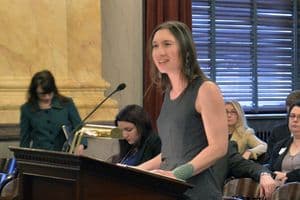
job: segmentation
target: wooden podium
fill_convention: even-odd
[[[186,190],[192,186],[183,182],[144,171],[139,170],[129,167],[124,167],[116,165],[99,160],[84,156],[77,156],[67,153],[15,147],[8,147],[14,153],[17,163],[20,177],[19,192],[20,199],[29,200],[113,200],[169,200],[178,199]]]

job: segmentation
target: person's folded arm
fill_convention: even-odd
[[[229,170],[229,175],[232,176],[239,178],[244,177],[249,177],[253,179],[258,182],[259,182],[261,173],[266,172],[271,174],[271,171],[267,168],[261,165],[250,160],[244,159],[239,153],[237,149],[237,144],[233,141],[231,141],[230,144],[231,145],[229,151],[230,155],[229,156],[229,166],[230,172]]]
[[[254,133],[249,133],[247,134],[248,140],[248,144],[250,148],[249,147],[248,151],[251,152],[250,158],[255,159],[256,161],[257,157],[258,157],[267,151],[267,143],[266,143],[258,138]]]

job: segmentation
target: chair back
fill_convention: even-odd
[[[19,183],[19,178],[15,178],[11,180],[6,184],[5,185],[2,190],[0,194],[0,199],[9,199],[11,200],[18,199]]]
[[[291,182],[283,185],[276,189],[272,196],[272,200],[299,200],[300,198],[300,182]]]
[[[17,166],[16,159],[14,158],[9,158],[6,165],[5,166],[3,170],[4,173],[11,174],[15,174],[17,169],[17,168],[16,164]]]
[[[0,158],[0,193],[5,185],[17,176],[17,166],[16,159],[14,158]]]
[[[260,199],[259,188],[259,183],[255,182],[253,179],[249,178],[240,178],[238,179],[233,179],[229,181],[224,185],[223,192],[223,196],[226,197],[233,197],[241,199],[250,199],[248,200]]]

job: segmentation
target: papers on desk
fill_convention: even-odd
[[[143,173],[147,173],[153,175],[162,177],[178,181],[182,182],[186,182],[186,181],[179,179],[178,179],[171,177],[167,176],[157,173],[156,173],[153,171],[152,171],[141,169],[135,166],[125,165],[126,164],[117,163],[116,165],[126,168],[132,169],[136,171],[142,172]]]

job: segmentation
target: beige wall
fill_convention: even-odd
[[[109,93],[120,83],[124,81],[127,85],[126,89],[112,97],[118,101],[109,100],[89,119],[93,121],[109,121],[113,119],[119,107],[133,103],[142,104],[142,0],[79,0],[75,1],[65,0],[45,0],[41,1],[31,0],[0,0],[0,71],[1,75],[0,84],[0,95],[5,98],[0,98],[0,123],[19,123],[19,107],[25,100],[25,95],[30,79],[35,72],[45,68],[51,70],[55,76],[59,88],[61,92],[73,98],[83,118]]]
[[[143,24],[142,7],[142,0],[102,0],[102,55],[103,77],[107,81],[114,87],[123,81],[127,85],[126,89],[113,97],[115,99],[119,102],[119,106],[122,107],[128,104],[137,104],[142,105],[142,90],[143,84],[142,80],[143,60],[143,49],[142,45],[143,33],[142,22]]]

